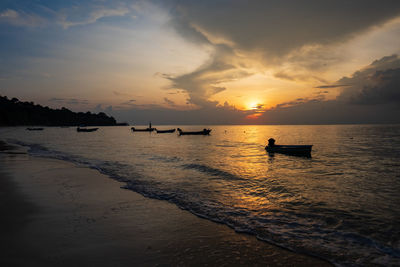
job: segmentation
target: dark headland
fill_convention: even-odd
[[[102,112],[96,114],[89,112],[74,112],[64,107],[60,109],[54,109],[36,104],[32,102],[24,102],[20,101],[16,98],[9,99],[5,96],[0,96],[0,126],[29,126],[33,125],[50,126],[77,126],[81,125],[90,126],[110,126],[127,125],[123,123],[117,123],[113,117],[109,116]]]

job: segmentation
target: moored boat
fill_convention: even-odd
[[[138,129],[134,127],[131,127],[131,131],[136,132],[151,132],[155,130],[155,128],[144,128]]]
[[[153,128],[151,122],[149,122],[149,127],[145,128],[140,128],[138,129],[134,127],[131,127],[131,131],[134,132],[151,132],[157,129],[155,128]]]
[[[265,148],[268,153],[279,153],[292,155],[307,156],[311,156],[312,146],[314,145],[275,145],[275,141],[272,137],[268,140],[268,144]]]
[[[211,129],[204,129],[201,131],[182,131],[179,127],[178,129],[179,135],[209,135],[211,131]]]
[[[77,127],[77,132],[93,132],[98,130],[100,128],[83,128]]]
[[[26,127],[26,130],[31,131],[41,131],[45,129],[43,128],[32,128],[28,127],[27,129]]]
[[[174,133],[176,129],[161,130],[156,129],[156,132],[159,133]]]

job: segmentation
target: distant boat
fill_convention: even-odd
[[[151,132],[155,130],[155,128],[144,128],[138,129],[134,127],[131,127],[131,131],[136,132]]]
[[[98,130],[100,128],[83,128],[77,127],[77,132],[93,132]]]
[[[43,128],[26,128],[26,130],[31,131],[41,131],[45,129]]]
[[[156,129],[156,132],[159,133],[174,133],[176,129],[161,130]]]
[[[268,153],[277,153],[293,155],[300,156],[305,156],[310,157],[311,155],[312,145],[275,145],[275,141],[272,137],[268,140],[268,144],[265,148]]]
[[[211,129],[204,129],[201,131],[182,131],[179,127],[178,129],[179,135],[209,135],[211,131]]]
[[[155,128],[153,128],[151,122],[149,122],[149,127],[145,128],[137,129],[135,127],[131,127],[131,131],[136,132],[136,131],[141,132],[151,132],[157,129]]]

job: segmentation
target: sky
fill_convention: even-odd
[[[0,8],[0,94],[55,108],[65,107],[75,111],[105,112],[118,120],[136,124],[143,124],[151,121],[155,124],[325,124],[348,123],[400,123],[400,1],[338,0],[255,1],[227,0],[182,1],[174,0],[122,1],[93,0],[69,1],[47,0],[1,0]]]

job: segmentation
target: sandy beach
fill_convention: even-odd
[[[165,201],[146,198],[132,191],[121,189],[122,184],[94,170],[80,167],[64,161],[32,157],[27,154],[17,154],[12,151],[3,151],[0,155],[0,190],[2,215],[1,226],[2,244],[0,266],[188,266],[229,266],[233,265],[254,266],[330,266],[330,264],[316,258],[292,252],[258,240],[254,236],[237,233],[227,226],[199,218]],[[2,149],[11,149],[3,144]]]

